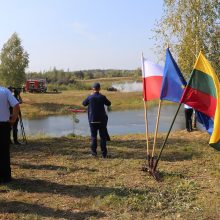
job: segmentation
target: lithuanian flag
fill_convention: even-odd
[[[213,69],[204,55],[200,52],[195,64],[194,68],[192,72],[188,83],[181,99],[181,102],[186,104],[192,107],[196,110],[201,112],[212,119],[214,123],[213,124],[213,129],[209,143],[213,147],[218,150],[220,150],[220,93],[220,89],[219,82],[218,78]]]

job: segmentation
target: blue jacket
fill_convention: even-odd
[[[88,118],[90,123],[95,122],[99,122],[101,123],[106,122],[107,118],[107,116],[105,110],[104,105],[109,106],[111,105],[111,102],[103,95],[98,92],[96,92],[86,98],[83,102],[82,104],[85,106],[88,106]]]

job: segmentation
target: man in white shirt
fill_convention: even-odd
[[[0,86],[0,184],[2,184],[7,183],[11,181],[11,177],[10,158],[10,132],[11,126],[16,120],[18,116],[18,114],[20,110],[19,104],[18,102],[8,89]],[[10,105],[13,109],[13,111],[11,116],[10,118],[10,113],[9,109]]]

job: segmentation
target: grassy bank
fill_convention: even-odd
[[[149,175],[141,170],[144,161],[146,144],[144,135],[115,136],[108,144],[110,159],[92,158],[88,156],[89,144],[89,137],[73,137],[51,138],[41,137],[29,139],[28,145],[12,146],[12,170],[14,181],[7,185],[0,186],[0,219],[109,219],[214,219],[220,219],[220,154],[207,145],[209,137],[206,133],[195,131],[189,134],[183,131],[172,133],[158,168],[164,180],[158,184]],[[158,143],[162,143],[165,134],[159,134]]]
[[[79,90],[81,91],[73,90],[67,90],[69,91],[64,91],[60,93],[41,93],[43,94],[35,93],[22,93],[23,104],[21,105],[21,109],[23,117],[30,118],[42,117],[44,116],[53,115],[70,114],[69,108],[83,108],[82,101],[92,92],[88,90]],[[138,109],[143,108],[142,93],[140,92],[107,92],[106,90],[100,91],[109,98],[112,103],[112,110],[114,111],[118,110],[133,109]],[[155,102],[149,102],[149,105],[155,105]]]
[[[23,104],[21,106],[22,113],[23,117],[28,118],[34,118],[47,116],[54,115],[60,115],[71,114],[71,112],[67,109],[71,108],[75,108],[79,109],[83,108],[82,102],[90,93],[91,95],[92,90],[87,90],[79,89],[81,90],[73,89],[69,89],[57,93],[53,92],[43,93],[42,94],[36,93],[22,93]],[[137,79],[130,77],[117,77],[113,78],[103,78],[87,80],[82,80],[78,82],[87,88],[91,88],[91,85],[95,82],[100,82],[102,88],[101,93],[105,95],[109,98],[112,103],[112,111],[131,109],[143,109],[143,101],[142,92],[108,92],[106,89],[111,86],[115,83],[120,83],[133,82],[141,79],[140,77]],[[153,106],[159,102],[151,101],[153,102],[148,102],[148,107]]]

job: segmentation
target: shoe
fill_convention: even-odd
[[[15,141],[14,144],[17,145],[21,145],[21,143],[17,141]]]

